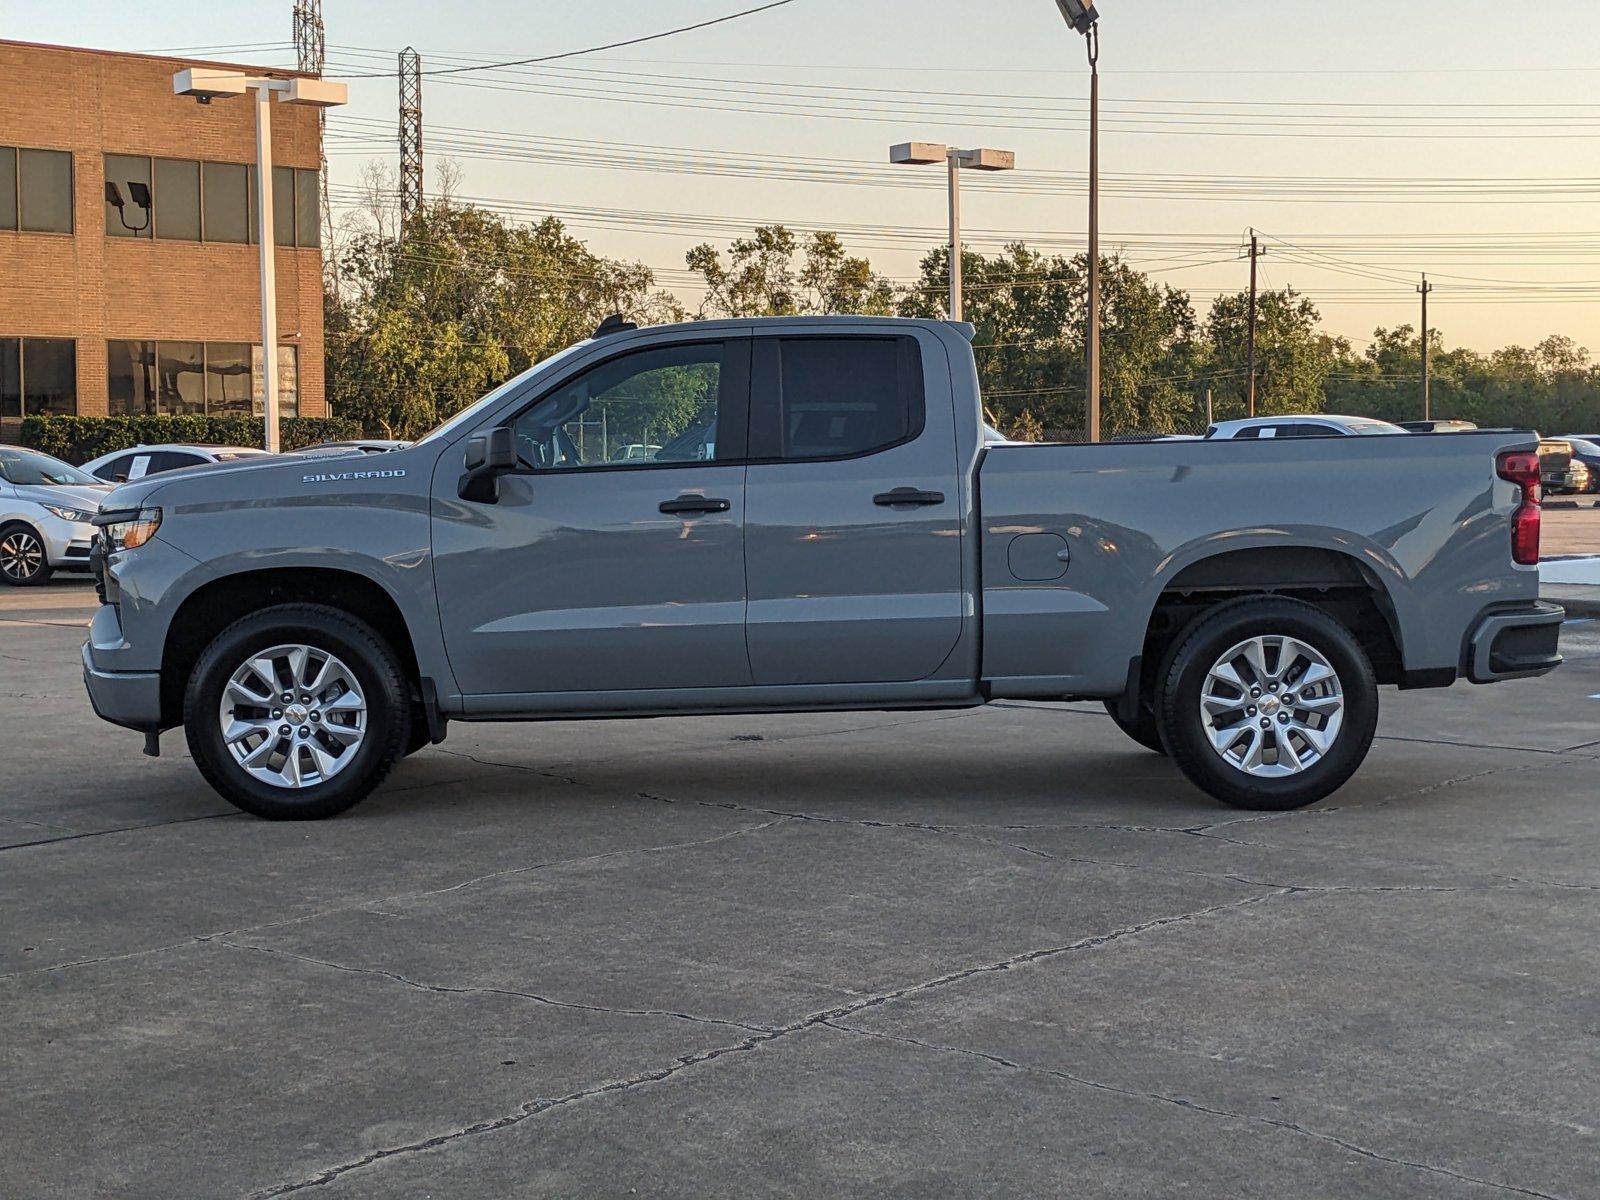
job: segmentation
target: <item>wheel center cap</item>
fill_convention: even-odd
[[[1275,714],[1281,706],[1281,702],[1278,697],[1270,695],[1260,697],[1258,704],[1259,709],[1264,715],[1271,716]]]
[[[306,706],[296,703],[288,706],[284,709],[284,719],[289,723],[295,725],[303,724],[308,718],[309,714]]]

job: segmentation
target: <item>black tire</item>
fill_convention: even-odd
[[[50,579],[54,572],[46,557],[43,538],[34,528],[24,522],[13,522],[0,529],[0,582],[13,587],[29,587],[42,585]],[[36,564],[29,570],[19,566],[20,574],[12,574],[12,563],[21,564],[23,546],[30,543],[37,548]],[[13,551],[17,551],[17,557],[13,559]]]
[[[271,820],[307,820],[327,818],[349,809],[379,785],[399,761],[412,736],[409,690],[394,650],[369,626],[339,609],[315,604],[288,604],[269,608],[236,621],[213,639],[200,656],[190,676],[184,698],[184,723],[188,746],[203,776],[219,794],[245,812]],[[351,669],[367,699],[367,735],[350,763],[327,781],[293,790],[277,787],[254,778],[236,763],[224,742],[218,715],[224,690],[233,672],[252,654],[286,642],[303,643],[337,656]]]
[[[1167,751],[1161,740],[1156,715],[1149,706],[1141,702],[1136,720],[1132,722],[1125,721],[1120,713],[1120,701],[1108,700],[1103,702],[1106,710],[1118,728],[1134,742],[1149,750],[1165,756]]]
[[[1157,715],[1164,742],[1175,763],[1196,786],[1227,805],[1259,811],[1287,811],[1316,803],[1341,787],[1360,766],[1370,749],[1378,718],[1377,682],[1366,654],[1349,630],[1322,610],[1299,600],[1257,595],[1225,603],[1211,610],[1187,630],[1170,661],[1157,693]],[[1296,774],[1261,778],[1228,762],[1212,747],[1200,715],[1200,695],[1212,666],[1235,645],[1252,637],[1275,634],[1290,635],[1319,651],[1337,673],[1344,700],[1343,722],[1332,744],[1318,760]]]

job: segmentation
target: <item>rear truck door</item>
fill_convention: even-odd
[[[496,503],[476,503],[459,498],[460,451],[447,451],[434,478],[434,564],[446,650],[463,695],[480,696],[736,686],[752,682],[744,642],[745,589],[743,540],[750,340],[747,334],[663,338],[594,363],[542,392],[511,419],[520,458],[517,471],[500,479]]]
[[[923,680],[938,671],[960,638],[963,620],[961,510],[949,365],[942,345],[925,331],[885,336],[882,325],[854,335],[836,324],[823,333],[758,334],[754,342],[746,521],[747,641],[755,684],[764,685],[873,683]]]

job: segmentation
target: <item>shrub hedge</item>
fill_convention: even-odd
[[[262,419],[241,414],[212,416],[196,415],[147,415],[100,417],[70,416],[29,416],[22,420],[18,434],[21,444],[75,464],[112,452],[143,444],[180,443],[247,446],[260,446],[262,439]],[[280,420],[280,437],[283,450],[291,450],[329,440],[343,440],[362,436],[358,423],[346,418],[285,417]]]

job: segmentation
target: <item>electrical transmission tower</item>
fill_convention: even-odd
[[[293,37],[297,55],[298,70],[321,76],[324,70],[326,53],[325,31],[321,0],[293,0]],[[332,218],[329,197],[325,143],[326,112],[319,109],[319,166],[322,239],[325,247],[332,248]]]
[[[407,47],[398,56],[400,169],[399,176],[401,231],[423,203],[423,145],[421,59],[413,48]]]

